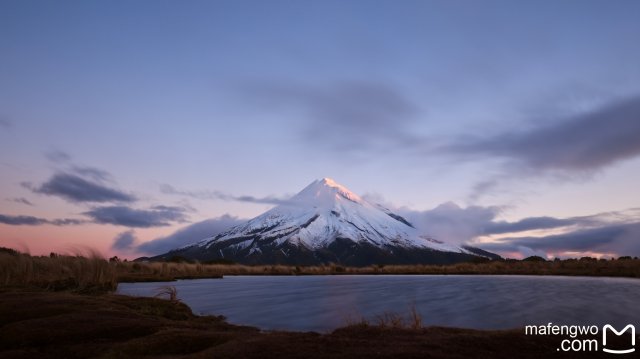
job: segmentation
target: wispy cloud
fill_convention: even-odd
[[[247,195],[232,195],[220,191],[202,190],[190,191],[192,190],[183,190],[177,189],[170,185],[166,184],[162,184],[160,187],[160,191],[165,194],[178,195],[197,199],[212,200],[233,201],[253,203],[264,204],[270,204],[277,205],[289,203],[289,199],[287,198],[271,196],[263,197],[258,197]]]
[[[365,152],[370,155],[377,150],[423,159],[443,158],[504,163],[502,170],[512,175],[581,174],[588,173],[640,155],[640,95],[625,100],[615,99],[594,110],[566,117],[566,111],[556,117],[547,113],[547,118],[520,131],[502,131],[498,128],[487,131],[485,135],[459,133],[453,136],[439,137],[435,134],[416,132],[413,126],[418,118],[424,118],[425,110],[417,106],[392,85],[373,82],[357,81],[314,86],[295,83],[254,83],[243,87],[245,97],[272,114],[291,110],[300,120],[297,124],[302,138],[305,142],[324,147],[334,153]],[[477,183],[470,197],[473,202],[483,194],[496,188],[502,180],[488,179]]]
[[[272,111],[295,111],[303,121],[303,126],[299,129],[305,144],[310,143],[344,153],[363,150],[376,150],[387,149],[416,140],[407,127],[412,124],[418,111],[418,107],[398,90],[388,83],[368,81],[350,81],[346,82],[338,82],[327,85],[307,85],[299,83],[253,83],[243,87],[243,94],[260,106]]]
[[[134,230],[128,230],[117,235],[114,239],[114,241],[111,247],[112,249],[122,251],[128,251],[134,248],[134,244],[137,239]]]
[[[18,216],[0,214],[0,223],[8,225],[20,225],[29,226],[50,225],[61,226],[74,225],[78,225],[87,223],[87,220],[75,219],[55,219],[51,220],[33,216],[23,215],[16,215]]]
[[[0,116],[0,129],[8,130],[12,128],[13,126],[13,122],[8,118],[4,116]]]
[[[11,202],[18,203],[30,206],[34,206],[34,204],[32,202],[25,198],[21,197],[16,197],[14,198],[7,198],[6,200]]]
[[[194,243],[200,240],[215,236],[220,233],[244,222],[245,221],[234,216],[226,215],[217,218],[209,219],[186,226],[167,236],[158,238],[147,242],[142,243],[137,246],[137,250],[140,252],[154,255],[164,253],[170,250]]]
[[[26,182],[21,185],[36,193],[59,197],[71,202],[95,202],[99,203],[110,202],[133,202],[136,200],[135,196],[110,187],[94,178],[90,179],[84,178],[73,173],[57,172],[49,180],[38,186]],[[91,175],[97,175],[100,173],[96,172]]]
[[[66,163],[70,161],[71,161],[71,157],[67,152],[56,149],[51,149],[53,150],[46,151],[44,154],[45,158],[54,163]]]
[[[137,228],[144,228],[168,226],[173,222],[182,222],[186,221],[186,209],[182,207],[161,206],[157,206],[146,209],[136,209],[125,206],[106,206],[102,207],[97,207],[83,213],[85,215],[91,218],[95,223],[116,225]]]
[[[87,166],[73,165],[71,168],[71,172],[79,175],[85,177],[90,178],[96,181],[113,181],[113,176],[108,172],[104,170],[98,168]]]

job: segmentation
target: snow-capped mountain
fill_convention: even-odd
[[[169,252],[154,259],[168,259],[175,256],[201,260],[227,259],[235,262],[250,263],[317,264],[332,262],[353,265],[400,263],[448,263],[473,259],[479,257],[492,257],[496,255],[475,248],[455,246],[423,236],[414,226],[402,217],[381,206],[370,203],[328,177],[315,181],[289,200],[246,222],[216,236]]]

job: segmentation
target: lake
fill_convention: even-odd
[[[327,332],[363,317],[371,319],[386,312],[392,312],[407,316],[412,306],[421,314],[424,324],[482,329],[504,329],[536,324],[596,325],[611,324],[617,327],[628,324],[640,325],[640,280],[622,278],[540,276],[430,275],[338,275],[334,276],[226,276],[222,279],[179,280],[175,282],[123,283],[118,286],[118,293],[137,296],[154,296],[157,288],[166,285],[175,286],[180,299],[197,314],[225,315],[230,323],[249,325],[265,329]]]

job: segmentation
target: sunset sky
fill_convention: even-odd
[[[96,248],[105,255],[132,258],[161,252],[207,237],[265,211],[318,178],[330,177],[371,201],[383,203],[411,220],[424,232],[444,241],[469,243],[508,256],[640,256],[640,2],[636,1],[242,1],[52,1],[4,0],[0,2],[0,245],[41,254]]]

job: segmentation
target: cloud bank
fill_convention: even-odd
[[[565,119],[558,119],[548,124],[519,132],[507,132],[484,138],[468,139],[447,146],[444,151],[473,158],[490,157],[507,159],[529,169],[545,171],[549,170],[570,172],[594,170],[640,155],[640,96],[611,103],[594,111]]]
[[[486,250],[495,251],[504,254],[520,253],[523,255],[532,253],[564,256],[582,253],[595,253],[640,256],[640,210],[632,209],[616,212],[608,212],[585,216],[563,218],[547,217],[530,217],[512,222],[502,221],[497,219],[504,209],[500,207],[471,206],[464,208],[452,202],[447,202],[427,211],[417,211],[401,208],[395,210],[426,235],[449,243],[474,245]],[[526,235],[532,231],[539,231],[536,236]],[[489,236],[496,239],[486,240]]]
[[[164,253],[170,250],[194,243],[200,240],[211,237],[242,223],[246,221],[230,215],[224,215],[220,217],[209,219],[186,226],[167,236],[158,238],[141,244],[137,246],[137,251],[148,254],[153,255]]]

